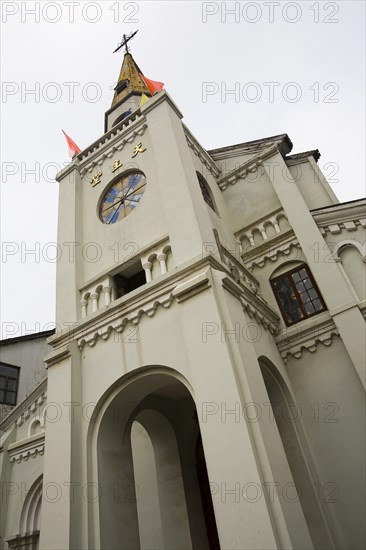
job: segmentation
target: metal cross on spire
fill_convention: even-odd
[[[124,34],[123,36],[123,40],[122,41],[114,51],[113,53],[114,53],[118,52],[121,48],[125,46],[125,51],[127,54],[129,50],[128,43],[133,37],[137,34],[138,30],[128,35],[128,36]]]

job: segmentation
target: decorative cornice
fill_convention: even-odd
[[[88,330],[85,330],[83,335],[77,339],[78,348],[82,349],[86,343],[87,344],[92,347],[96,344],[99,339],[108,340],[112,332],[122,333],[129,324],[138,325],[143,315],[147,315],[149,317],[153,317],[159,307],[169,308],[173,301],[172,293],[168,292],[131,310],[123,312],[117,311],[114,316],[106,321],[100,321],[97,325],[92,327]]]
[[[276,334],[279,321],[278,315],[272,310],[268,304],[252,293],[247,289],[240,286],[230,278],[223,278],[223,287],[237,298],[240,300],[243,310],[248,314],[250,318],[256,320],[265,330],[269,331],[272,335]]]
[[[267,261],[276,262],[280,256],[288,256],[291,254],[291,250],[294,248],[301,250],[300,244],[296,241],[291,241],[293,242],[286,243],[275,248],[271,248],[268,253],[263,255],[262,257],[252,261],[249,266],[249,269],[253,269],[253,267],[263,267]]]
[[[45,438],[44,433],[40,433],[42,434],[37,434],[28,438],[9,445],[8,450],[10,461],[11,464],[20,463],[24,460],[25,462],[30,458],[34,458],[38,455],[43,455],[45,447]]]
[[[182,123],[184,130],[188,146],[191,148],[194,153],[212,174],[216,178],[218,178],[221,172],[220,168],[218,166],[203,147],[199,143],[184,123]]]
[[[55,334],[48,342],[57,350],[75,340],[81,349],[86,343],[93,345],[100,339],[107,340],[112,331],[121,332],[130,324],[137,325],[143,315],[152,317],[159,307],[169,308],[173,301],[183,301],[184,296],[193,289],[188,288],[190,284],[195,288],[195,293],[208,287],[201,281],[199,286],[196,277],[212,265],[216,267],[221,264],[211,256],[204,257],[198,256],[194,261],[186,264],[173,272],[169,272],[155,280],[116,300],[77,323],[69,330],[65,329]]]
[[[253,250],[248,251],[242,255],[242,259],[248,269],[251,270],[255,267],[263,268],[267,262],[275,262],[282,256],[289,256],[294,248],[301,250],[301,247],[299,243],[295,238],[292,229],[284,234],[267,241]]]
[[[119,138],[121,134],[127,129],[129,130],[140,123],[140,121],[145,121],[145,118],[141,116],[140,110],[136,110],[135,112],[115,126],[82,151],[79,155],[75,155],[70,163],[55,176],[56,181],[60,181],[66,177],[71,172],[75,169],[79,171],[81,166],[84,168],[85,164],[87,164],[103,150],[109,147],[114,140]]]
[[[277,144],[271,144],[270,146],[265,148],[260,151],[253,157],[252,157],[237,168],[233,170],[218,181],[218,185],[223,192],[229,185],[233,185],[237,183],[240,179],[245,179],[248,173],[254,173],[263,163],[266,159],[272,156],[278,152],[278,148]]]
[[[254,300],[248,300],[248,298],[243,296],[241,299],[242,306],[244,311],[246,311],[250,318],[255,320],[273,335],[277,333],[279,318],[268,307],[264,313],[263,304],[254,303]]]
[[[314,353],[320,343],[326,346],[330,346],[336,337],[339,337],[339,332],[328,312],[326,312],[308,320],[303,321],[279,333],[275,339],[276,344],[285,363],[287,362],[289,356],[299,359],[301,358],[304,350]]]
[[[31,415],[32,413],[36,412],[39,407],[46,401],[47,397],[47,389],[45,389],[39,397],[33,401],[29,407],[22,411],[21,415],[17,418],[16,423],[18,427],[22,425]]]
[[[366,218],[362,219],[355,219],[345,221],[339,221],[336,223],[330,223],[323,225],[318,225],[321,234],[324,236],[328,233],[335,234],[339,234],[345,231],[349,232],[356,231],[359,226],[366,227]]]
[[[15,407],[12,411],[3,421],[0,426],[3,431],[6,431],[12,424],[16,422],[17,426],[21,426],[39,406],[43,404],[46,399],[47,395],[47,378],[45,378],[26,398]]]
[[[120,151],[129,143],[133,143],[136,137],[144,134],[147,127],[146,123],[138,127],[142,120],[140,117],[135,124],[128,129],[128,131],[123,139],[119,133],[112,142],[111,140],[107,145],[100,148],[84,165],[80,167],[80,174],[83,179],[86,173],[92,173],[96,166],[101,166],[106,158],[112,159],[116,151]]]
[[[259,283],[257,279],[247,270],[245,266],[234,257],[221,243],[219,238],[218,231],[215,229],[213,229],[214,234],[221,261],[225,265],[226,269],[233,277],[235,281],[250,289],[254,294],[259,294]]]
[[[138,125],[143,121],[145,122],[145,117],[141,116],[141,111],[138,109],[130,115],[113,127],[81,152],[77,157],[82,165],[89,161],[85,160],[95,152],[100,152],[101,146],[109,147],[110,145],[117,136],[119,136],[125,132],[125,130],[130,131],[130,129]]]
[[[259,283],[255,277],[221,244],[217,230],[214,230],[215,239],[219,252],[221,260],[226,269],[220,269],[225,272],[231,277],[223,280],[223,286],[240,300],[244,311],[246,311],[251,318],[255,318],[265,329],[275,334],[279,320],[278,316],[270,307],[260,294]]]
[[[318,149],[314,149],[316,150],[312,150],[295,154],[286,156],[284,159],[286,163],[287,166],[293,166],[297,164],[302,164],[307,161],[308,161],[309,157],[313,157],[316,163],[319,159],[321,155]]]
[[[203,258],[199,256],[192,262],[187,263],[173,273],[169,272],[158,279],[122,297],[87,317],[71,329],[60,331],[48,341],[57,350],[76,340],[78,346],[81,350],[86,344],[93,346],[100,340],[108,340],[112,332],[122,333],[128,325],[138,325],[143,316],[152,317],[159,308],[169,308],[175,300],[178,304],[207,289],[212,285],[211,280],[210,267],[225,273],[228,280],[232,281],[244,306],[271,332],[275,332],[278,321],[278,317],[259,294],[256,280],[249,272],[244,280],[240,277],[236,284],[235,278],[225,263],[210,255]],[[245,272],[245,268],[241,265],[241,269]]]
[[[78,339],[78,346],[81,350],[85,345],[94,346],[99,339],[108,340],[112,332],[122,333],[127,326],[131,324],[137,326],[140,322],[141,318],[145,315],[149,317],[153,317],[159,307],[169,308],[175,300],[180,303],[205,290],[210,287],[209,268],[203,272],[197,274],[166,292],[149,300],[139,304],[135,307],[123,312],[117,311],[114,319],[107,322],[102,322],[101,326],[93,328]]]
[[[293,145],[288,135],[286,134],[279,134],[281,135],[269,136],[269,137],[247,142],[237,144],[214,149],[207,151],[214,160],[223,160],[230,158],[251,154],[251,155],[261,151],[265,147],[276,144],[282,156],[286,156],[292,149]]]
[[[203,272],[196,275],[190,279],[175,287],[172,294],[179,304],[180,303],[188,299],[206,289],[211,286],[211,279],[209,275],[209,268]]]
[[[63,347],[58,349],[51,352],[44,357],[44,360],[47,365],[47,368],[49,368],[63,360],[71,356],[71,353],[69,349],[65,346]]]
[[[361,200],[352,201],[345,203],[336,204],[325,208],[315,209],[310,211],[317,225],[322,229],[323,229],[323,235],[327,230],[334,233],[340,233],[341,228],[351,231],[356,229],[355,224],[366,227],[366,199],[359,199]]]

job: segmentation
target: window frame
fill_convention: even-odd
[[[11,368],[16,370],[16,379],[10,376],[6,376],[0,373],[0,377],[5,379],[5,385],[4,389],[0,388],[4,393],[4,397],[2,400],[0,397],[0,405],[13,406],[15,407],[17,403],[19,386],[20,372],[21,368],[17,366],[0,361],[0,366]],[[15,380],[16,384],[15,385],[15,390],[8,390],[8,380]],[[7,394],[15,394],[15,403],[6,401]]]
[[[204,177],[200,172],[196,171],[196,174],[198,181],[202,197],[205,203],[218,215],[218,212],[215,200],[211,189],[210,186],[207,181]],[[204,194],[204,190],[205,191],[210,201],[209,203]]]
[[[304,263],[293,268],[279,275],[270,280],[272,290],[286,326],[291,326],[321,313],[327,310],[326,305],[314,278],[307,264]],[[312,313],[308,313],[302,300],[292,276],[293,274],[302,270],[304,268],[312,284],[313,289],[315,290],[322,307],[319,311],[315,311]],[[297,304],[303,315],[303,317],[297,321],[292,321],[287,318],[288,314],[284,310],[280,298],[277,293],[275,286],[276,282],[286,277],[290,284],[290,285],[296,299]]]

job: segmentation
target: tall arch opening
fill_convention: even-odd
[[[260,357],[259,363],[265,386],[267,391],[273,414],[292,476],[294,485],[305,519],[315,549],[330,549],[334,547],[320,503],[311,473],[314,469],[310,463],[310,454],[306,453],[306,459],[304,452],[305,441],[303,437],[299,438],[302,433],[299,411],[291,396],[289,389],[276,367],[266,357]]]
[[[106,549],[130,550],[134,549],[149,550],[155,549],[186,550],[197,548],[204,550],[219,550],[219,544],[207,472],[195,405],[191,394],[182,382],[167,374],[155,374],[150,372],[128,384],[111,398],[105,409],[99,425],[97,437],[97,473],[100,492],[99,509],[99,525],[100,547]],[[201,444],[202,449],[198,458],[197,450]],[[207,476],[201,474],[204,467]]]

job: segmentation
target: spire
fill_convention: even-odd
[[[129,52],[125,52],[124,58],[118,81],[112,103],[112,108],[123,102],[126,98],[132,94],[135,95],[140,95],[144,94],[151,95],[148,88],[143,80],[141,76],[141,71],[134,60],[132,56]]]

